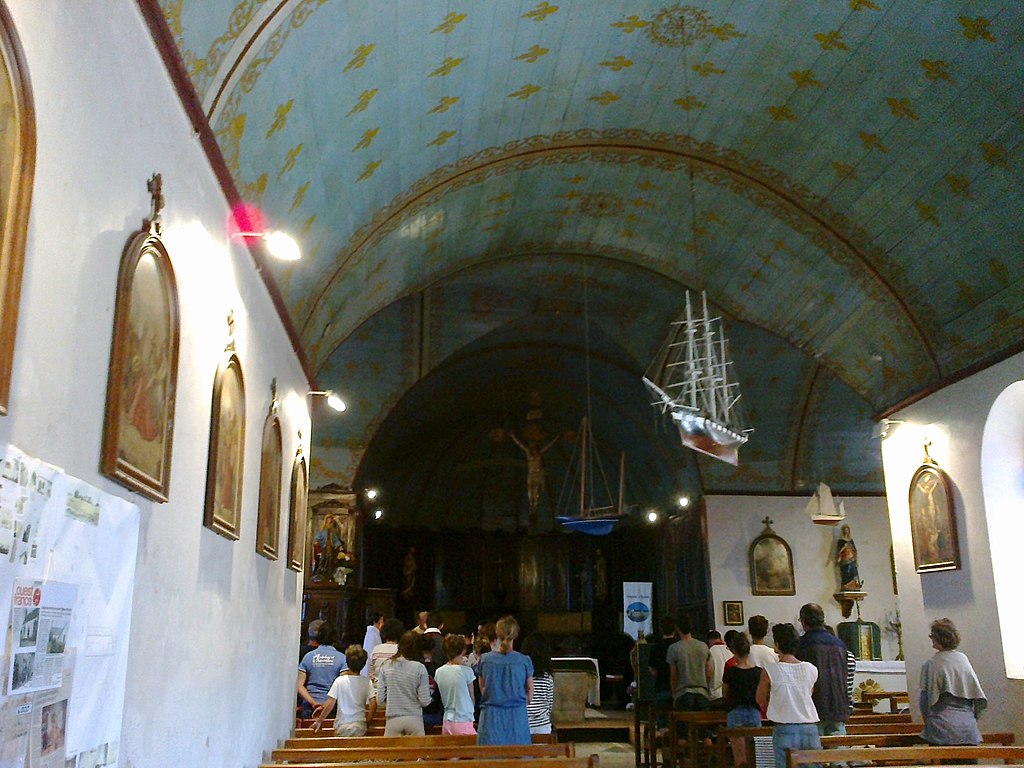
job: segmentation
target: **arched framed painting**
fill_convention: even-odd
[[[772,595],[787,596],[796,594],[793,560],[791,549],[787,542],[775,533],[771,527],[771,520],[767,517],[762,521],[766,526],[752,543],[749,550],[749,559],[752,591],[752,595]]]
[[[34,172],[36,141],[34,107],[24,54],[6,5],[0,1],[0,134],[0,415],[6,415],[8,408],[26,237]]]
[[[916,571],[920,573],[959,569],[961,565],[951,483],[945,472],[926,454],[925,460],[912,476],[909,492],[909,502],[912,538]]]
[[[300,445],[297,450],[293,465],[289,509],[288,554],[287,567],[302,573],[304,561],[304,552],[306,544],[306,527],[308,484],[308,476],[306,462],[302,451],[300,435]]]
[[[217,372],[213,394],[204,525],[225,537],[234,540],[239,538],[242,504],[242,482],[244,475],[245,413],[244,382],[239,358],[233,351],[232,341]]]
[[[121,258],[118,278],[100,470],[103,474],[130,489],[159,502],[168,501],[175,405],[180,329],[179,305],[174,271],[161,238],[160,211],[163,205],[160,174],[155,174],[148,183],[152,206],[149,218],[143,222],[143,229],[131,238]]]
[[[281,508],[283,460],[282,435],[278,411],[276,380],[271,385],[271,404],[263,426],[257,519],[256,552],[271,560],[278,560],[279,535]]]

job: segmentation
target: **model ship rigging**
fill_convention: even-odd
[[[571,507],[570,514],[560,515],[556,518],[562,526],[570,530],[597,536],[610,534],[619,520],[625,517],[624,496],[625,452],[621,453],[618,498],[614,500],[590,429],[589,418],[583,417],[576,443],[559,498],[558,510],[562,510]],[[596,472],[600,472],[603,489],[596,489]],[[603,490],[603,496],[598,496],[598,492]],[[578,487],[578,499],[574,495]]]
[[[842,501],[840,501],[837,509],[831,490],[827,484],[819,483],[818,488],[810,499],[805,511],[815,524],[835,525],[845,518],[845,509]]]
[[[750,428],[746,427],[740,401],[739,385],[731,373],[732,363],[728,356],[727,344],[719,317],[711,317],[708,311],[706,293],[702,291],[700,313],[696,315],[687,290],[685,314],[675,322],[663,348],[652,363],[642,381],[655,398],[653,405],[671,417],[685,446],[734,465],[738,464],[738,450],[749,438]]]

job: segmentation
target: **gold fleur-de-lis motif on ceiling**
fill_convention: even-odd
[[[832,163],[833,169],[838,177],[842,179],[857,180],[858,178],[855,167],[851,164],[834,161]]]
[[[849,50],[848,45],[843,41],[842,36],[839,30],[834,30],[824,33],[815,33],[814,37],[819,43],[823,51],[842,50]]]
[[[378,92],[378,89],[374,88],[369,90],[363,91],[358,98],[356,103],[348,113],[346,116],[350,116],[354,114],[362,112],[366,110]]]
[[[381,165],[381,161],[373,161],[368,163],[362,172],[355,181],[360,182],[369,179]]]
[[[307,191],[310,185],[310,181],[307,181],[299,186],[294,194],[292,204],[289,212],[293,212],[302,205]]]
[[[709,30],[711,34],[715,36],[720,41],[726,41],[733,38],[743,38],[747,36],[745,33],[739,32],[731,22],[720,25],[711,26]]]
[[[457,67],[461,64],[463,60],[462,58],[446,57],[438,67],[427,76],[430,77],[446,77]]]
[[[521,100],[525,100],[541,90],[541,86],[533,84],[526,84],[515,91],[508,94],[508,98],[515,98]]]
[[[645,179],[637,182],[636,186],[641,190],[646,192],[647,191],[660,190],[661,187],[648,179]]]
[[[512,195],[510,192],[506,191],[500,194],[495,196],[488,199],[487,202],[496,202],[500,203],[511,199]]]
[[[540,2],[534,9],[522,15],[522,18],[530,19],[536,22],[544,21],[545,19],[559,10],[559,6],[550,4],[547,2]]]
[[[768,106],[766,109],[775,121],[797,122],[797,119],[787,104],[779,106]]]
[[[914,203],[919,217],[922,221],[931,223],[936,226],[940,226],[940,221],[936,213],[936,206],[928,204],[923,201],[918,201]]]
[[[288,115],[293,105],[294,99],[290,99],[289,101],[278,106],[275,111],[275,117],[266,134],[268,139],[283,128],[286,123]]]
[[[798,88],[804,88],[811,87],[822,88],[822,83],[814,77],[813,69],[792,71],[788,74],[792,79]]]
[[[695,96],[691,94],[681,98],[675,99],[673,103],[688,112],[697,109],[705,108],[706,104],[702,102]]]
[[[581,175],[574,175],[576,176],[566,178],[565,181],[571,184],[577,185],[581,183],[586,180],[586,177]]]
[[[950,83],[954,83],[955,81],[948,71],[948,63],[942,60],[930,60],[922,59],[920,63],[924,69],[926,78],[931,81],[943,80]]]
[[[437,105],[436,105],[427,112],[427,114],[435,114],[447,112],[451,107],[459,101],[459,97],[442,96]]]
[[[616,72],[622,71],[624,69],[633,66],[634,62],[631,60],[621,55],[614,56],[614,58],[600,62],[600,66],[608,68]]]
[[[293,169],[296,163],[297,159],[301,153],[304,145],[300,143],[288,151],[283,165],[277,177],[279,179],[287,172]]]
[[[631,34],[650,25],[650,22],[641,19],[636,15],[630,15],[623,21],[611,23],[611,27],[620,29],[627,34]]]
[[[919,120],[918,116],[914,111],[912,103],[909,98],[900,98],[888,97],[886,100],[894,117],[898,118],[903,117],[908,117],[913,120]]]
[[[970,187],[971,182],[968,176],[954,174],[949,174],[944,178],[951,192],[957,195],[962,196],[968,199],[972,198]]]
[[[1010,276],[1009,271],[1005,263],[995,258],[989,259],[989,270],[994,280],[995,280],[1005,287],[1009,286],[1010,280]]]
[[[307,218],[301,227],[300,232],[301,237],[306,238],[309,234],[317,218],[317,214],[313,214]]]
[[[375,49],[375,44],[372,43],[358,46],[353,56],[344,68],[342,73],[357,69],[361,69],[365,64],[370,54]]]
[[[877,149],[879,151],[883,153],[888,153],[889,151],[888,147],[883,143],[880,137],[877,133],[871,133],[860,131],[859,136],[865,148],[869,151]]]
[[[534,63],[540,58],[548,54],[550,50],[535,44],[525,52],[519,55],[514,57],[514,60],[529,63]]]
[[[984,161],[990,165],[995,166],[1005,166],[1007,161],[1006,158],[1007,151],[1005,147],[1001,145],[987,142],[983,142],[979,145],[982,150]]]
[[[377,128],[369,129],[365,131],[359,141],[355,145],[352,150],[352,152],[370,147],[375,137],[379,131],[379,127]]]
[[[692,65],[690,68],[702,77],[707,77],[713,74],[719,75],[724,74],[726,70],[716,66],[712,61],[706,61],[701,63]]]
[[[983,17],[972,18],[964,16],[961,16],[957,18],[963,29],[963,36],[970,40],[985,40],[991,42],[997,42],[996,38],[989,30],[990,20]]]
[[[593,101],[603,106],[607,106],[617,101],[621,98],[618,94],[606,90],[600,94],[589,97],[589,100]]]
[[[446,34],[451,34],[460,23],[466,19],[467,15],[463,13],[449,12],[440,24],[431,30],[431,34],[438,33]]]
[[[554,197],[557,199],[574,200],[582,197],[581,193],[574,190],[569,190],[571,191],[565,193],[559,194]]]
[[[578,212],[583,215],[597,218],[601,218],[619,215],[624,210],[624,202],[614,194],[600,192],[586,195],[582,197],[578,205]]]
[[[456,131],[442,130],[438,134],[432,141],[427,144],[427,146],[441,146],[448,142],[453,137],[456,135]]]
[[[879,6],[871,0],[850,0],[850,9],[857,12],[867,9],[876,11],[881,10]]]

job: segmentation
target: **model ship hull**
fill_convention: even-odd
[[[676,402],[648,378],[644,377],[643,382],[648,389],[657,399],[655,405],[660,405],[663,411],[669,414],[679,433],[682,444],[701,453],[734,465],[738,465],[738,449],[749,440],[748,435],[736,431],[728,425],[712,419],[695,408],[687,407]]]

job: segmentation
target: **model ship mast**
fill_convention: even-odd
[[[845,518],[845,512],[844,503],[840,501],[837,509],[831,490],[827,484],[821,482],[810,500],[805,511],[815,524],[835,525]]]

